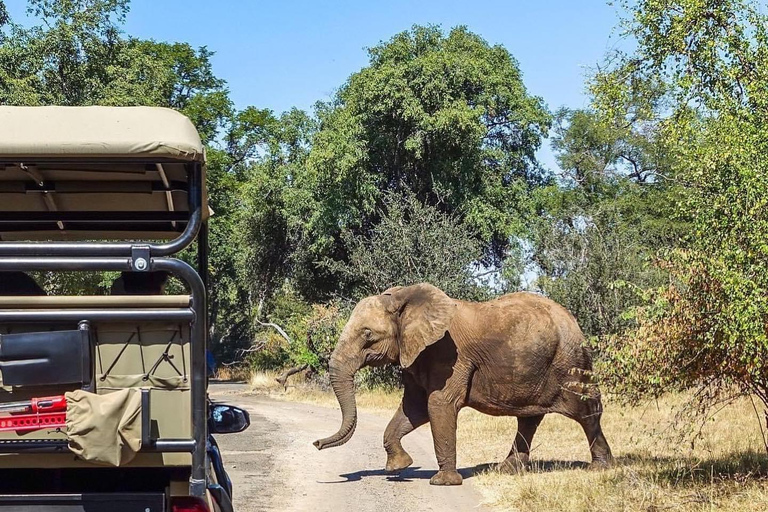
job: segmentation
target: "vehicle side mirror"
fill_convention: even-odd
[[[247,411],[233,406],[220,404],[212,404],[210,408],[211,421],[210,431],[215,434],[234,433],[242,432],[250,426],[250,418]]]

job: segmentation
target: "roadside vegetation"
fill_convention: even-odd
[[[0,105],[152,105],[178,109],[198,127],[207,151],[211,220],[211,347],[223,373],[239,379],[253,372],[275,372],[283,382],[325,382],[328,357],[354,303],[389,286],[428,281],[459,299],[481,300],[524,288],[545,294],[574,312],[593,349],[603,391],[610,396],[605,428],[623,464],[603,474],[551,471],[551,461],[567,456],[570,436],[553,420],[544,422],[539,472],[508,480],[490,475],[478,479],[503,504],[537,503],[540,508],[562,501],[564,510],[764,508],[767,442],[760,427],[768,421],[768,97],[768,18],[762,4],[745,0],[630,0],[619,2],[621,38],[632,51],[611,51],[585,78],[590,103],[582,109],[550,104],[527,88],[512,50],[491,43],[464,27],[415,26],[370,45],[368,65],[352,73],[331,98],[320,98],[314,109],[280,112],[232,103],[226,82],[215,74],[209,48],[135,38],[122,29],[131,7],[128,0],[28,0],[33,25],[16,24],[0,1]],[[501,443],[493,457],[466,455],[468,464],[504,455],[514,424],[467,415],[462,437]],[[106,293],[109,275],[39,277],[50,291]],[[397,388],[400,369],[392,367],[361,372],[359,385],[369,390]],[[643,430],[668,418],[687,435],[663,442]],[[535,156],[543,144],[550,144],[558,160],[557,169],[544,168]],[[696,426],[714,414],[719,418],[700,431]]]

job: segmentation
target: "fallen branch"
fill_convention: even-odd
[[[283,386],[285,391],[287,388],[287,379],[291,376],[298,373],[302,372],[308,368],[308,364],[303,364],[302,366],[296,367],[291,368],[275,379]]]

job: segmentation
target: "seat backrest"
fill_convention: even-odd
[[[151,435],[156,438],[187,438],[192,435],[190,415],[191,407],[190,380],[190,325],[153,322],[137,324],[99,323],[94,326],[95,360],[95,380],[97,392],[104,393],[129,387],[150,388],[150,415],[154,431]]]

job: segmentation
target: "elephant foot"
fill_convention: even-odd
[[[461,475],[455,470],[447,470],[445,471],[441,470],[430,479],[430,485],[461,485],[463,480]]]
[[[396,472],[405,469],[410,466],[413,462],[413,460],[409,454],[403,451],[403,452],[393,455],[388,456],[385,469],[389,472]]]
[[[514,457],[511,457],[506,459],[500,463],[496,464],[493,469],[503,474],[514,475],[523,474],[526,470],[526,462],[518,458]]]
[[[595,459],[588,465],[587,469],[591,471],[600,471],[610,469],[614,466],[614,462],[612,457],[608,459]]]

